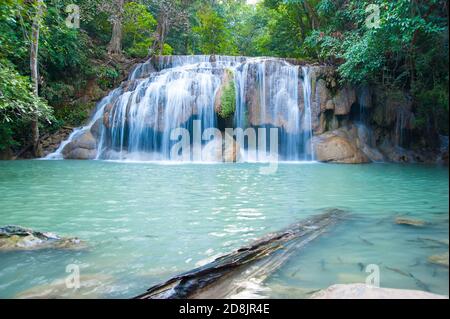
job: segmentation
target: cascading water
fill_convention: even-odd
[[[201,129],[218,127],[217,112],[215,108],[217,95],[224,80],[224,74],[231,71],[235,74],[231,79],[235,87],[236,101],[233,124],[235,128],[263,128],[276,127],[280,128],[279,139],[279,154],[281,160],[313,160],[311,143],[312,139],[311,110],[311,80],[308,67],[302,67],[302,76],[299,67],[280,59],[216,56],[170,56],[148,61],[140,64],[133,70],[127,80],[98,104],[96,112],[88,125],[74,131],[68,141],[64,142],[56,152],[47,158],[62,158],[64,149],[68,143],[88,131],[96,125],[100,127],[97,142],[96,159],[111,159],[170,160],[170,149],[176,141],[171,140],[171,131],[176,128],[184,128],[192,133],[194,120],[201,120]],[[299,101],[299,85],[302,85],[304,101]],[[247,145],[240,145],[245,149]]]
[[[313,144],[312,137],[312,113],[311,109],[312,95],[312,90],[310,73],[310,69],[305,66],[302,67],[303,77],[303,90],[304,102],[303,126],[303,139],[304,155],[303,159],[306,161],[310,160],[314,160]]]

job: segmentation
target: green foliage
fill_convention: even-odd
[[[32,118],[37,117],[46,120],[51,120],[51,109],[43,99],[34,96],[29,78],[25,76],[21,76],[7,60],[0,60],[0,123],[9,122],[17,120],[29,120]]]
[[[417,96],[418,103],[418,108],[416,112],[416,126],[422,130],[426,130],[432,128],[437,128],[439,133],[443,135],[448,135],[449,131],[448,124],[449,120],[448,97],[449,99],[448,87],[437,86],[432,89],[419,92]]]
[[[95,103],[75,103],[71,105],[66,105],[62,107],[55,110],[55,116],[58,120],[58,126],[68,125],[76,127],[84,124],[88,119],[92,109],[95,107]]]
[[[36,117],[42,120],[49,121],[53,119],[52,110],[43,99],[34,96],[29,78],[21,75],[15,70],[10,62],[0,58],[0,151],[19,144],[14,137],[16,128],[24,123],[28,123],[32,118]]]
[[[229,31],[226,27],[226,20],[211,8],[208,6],[198,13],[199,25],[193,28],[193,32],[199,36],[200,40],[200,49],[203,54],[215,54],[234,55],[238,52],[235,45],[231,40]]]
[[[412,94],[417,127],[423,130],[437,129],[440,133],[448,134],[448,40],[447,0],[418,1],[402,0],[393,1],[387,0],[260,0],[256,6],[249,5],[243,0],[212,1],[208,0],[142,0],[125,2],[123,16],[123,49],[126,57],[145,58],[154,40],[159,4],[164,3],[176,11],[165,21],[171,25],[162,54],[212,54],[292,57],[336,64],[342,82],[377,84]],[[0,5],[0,124],[1,143],[11,145],[26,140],[27,120],[36,115],[44,119],[51,119],[51,109],[55,108],[56,118],[52,120],[54,128],[64,124],[77,125],[88,117],[90,104],[74,102],[93,87],[106,91],[117,85],[120,77],[119,67],[107,59],[106,48],[111,36],[111,16],[114,10],[114,0],[81,0],[74,2],[81,7],[81,29],[67,28],[65,7],[74,0],[47,0],[40,32],[39,52],[40,98],[35,98],[30,89],[29,54],[31,25],[35,12],[34,1],[20,0],[1,0]],[[235,103],[234,84],[224,89],[222,99],[222,117],[229,117],[234,113]],[[365,23],[369,13],[365,10],[369,4],[380,5],[380,28],[370,29]]]
[[[148,11],[146,6],[142,4],[134,2],[127,2],[124,6],[123,28],[124,38],[124,49],[131,57],[145,57],[148,55],[148,51],[153,41],[153,33],[157,23],[152,14]]]
[[[100,66],[97,70],[97,81],[101,89],[106,90],[113,88],[120,74],[116,68],[108,66]]]
[[[228,119],[232,117],[234,114],[236,107],[236,97],[235,84],[233,80],[233,75],[231,71],[228,71],[228,78],[232,79],[231,80],[227,81],[228,82],[224,85],[221,97],[221,108],[219,114],[220,117],[224,119]]]
[[[163,55],[172,55],[173,53],[173,48],[167,43],[165,43],[163,49]]]
[[[15,146],[19,145],[19,143],[15,140],[14,139],[14,131],[12,127],[12,123],[4,123],[0,124],[0,151],[3,151]]]

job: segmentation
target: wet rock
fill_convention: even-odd
[[[77,136],[69,143],[65,146],[62,152],[65,159],[77,159],[82,160],[95,159],[97,154],[96,148],[97,146],[97,142],[93,135],[92,135],[91,131],[84,131]]]
[[[351,107],[356,101],[356,94],[354,89],[349,86],[346,86],[339,90],[336,95],[333,99],[334,107],[334,114],[337,115],[346,115],[350,113]]]
[[[399,218],[396,218],[395,223],[401,225],[406,225],[418,227],[421,227],[425,225],[425,222],[421,220],[418,220],[401,217],[397,217]]]
[[[104,107],[103,114],[103,123],[105,127],[109,129],[112,126],[110,122],[110,116],[113,108],[113,104],[111,103]]]
[[[447,251],[446,253],[435,255],[430,256],[428,259],[429,262],[438,265],[443,266],[448,268],[449,266],[449,252]]]
[[[224,139],[214,139],[206,144],[203,149],[202,153],[204,161],[213,162],[238,162],[240,158],[240,145],[230,135],[226,134]]]
[[[321,162],[344,163],[348,164],[365,163],[370,162],[369,158],[360,150],[354,142],[339,132],[333,131],[314,137],[313,142],[316,159]]]
[[[67,159],[88,160],[91,160],[96,158],[97,152],[96,150],[90,150],[82,148],[77,148],[73,149],[64,155],[64,158]]]
[[[359,283],[355,284],[339,284],[333,285],[312,295],[310,299],[448,299],[448,296],[440,295],[418,290],[395,289],[391,288],[379,288]]]
[[[93,149],[97,148],[96,147],[96,140],[93,136],[91,132],[87,131],[81,135],[76,137],[72,142],[73,145],[78,148]]]
[[[0,227],[0,251],[23,250],[31,250],[47,248],[64,249],[81,248],[83,243],[80,239],[73,237],[61,237],[55,234],[48,232],[41,232],[19,226],[11,225]]]
[[[36,286],[19,293],[14,297],[20,299],[84,299],[101,298],[107,295],[108,291],[112,289],[113,280],[112,277],[104,275],[80,275],[80,287],[76,289],[68,287],[65,279],[58,279],[48,284]]]
[[[326,110],[333,110],[334,108],[334,103],[331,96],[331,93],[327,87],[326,81],[322,79],[317,80],[316,89],[316,99],[320,107],[320,111],[322,112]]]
[[[101,134],[102,124],[102,119],[100,118],[92,125],[90,131],[93,137],[97,139],[99,138]]]

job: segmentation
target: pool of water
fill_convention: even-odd
[[[438,241],[449,241],[449,185],[448,168],[436,166],[381,164],[359,165],[303,164],[288,163],[280,164],[275,174],[263,175],[258,172],[262,164],[163,165],[155,163],[127,163],[95,161],[0,161],[0,225],[15,224],[83,239],[89,245],[85,250],[51,250],[8,252],[0,252],[0,297],[7,298],[36,296],[129,298],[144,292],[147,288],[176,274],[193,268],[219,255],[233,250],[269,232],[281,229],[307,216],[319,213],[324,209],[337,207],[348,211],[350,216],[334,228],[299,251],[262,283],[251,285],[242,293],[252,297],[305,298],[316,290],[337,283],[365,282],[367,265],[376,265],[380,273],[380,285],[384,287],[418,289],[449,295],[448,268],[427,263],[428,256],[448,252],[448,246]],[[82,282],[89,283],[77,290],[65,288],[64,281],[67,276],[66,266],[79,265]],[[396,225],[394,219],[399,216],[427,221],[425,228]]]

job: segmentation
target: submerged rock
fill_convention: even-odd
[[[395,223],[401,225],[407,225],[412,226],[421,227],[425,225],[425,222],[421,220],[410,219],[408,218],[398,217],[400,218],[396,218]]]
[[[88,299],[101,298],[108,294],[109,290],[111,290],[113,281],[112,277],[104,275],[81,275],[79,279],[80,284],[79,288],[72,288],[68,287],[65,279],[58,279],[48,284],[40,285],[31,288],[17,294],[14,298],[23,299]]]
[[[55,234],[48,232],[40,232],[19,226],[11,225],[0,227],[0,251],[25,250],[29,250],[49,248],[63,249],[82,248],[82,241],[75,237],[61,237]]]
[[[312,295],[310,299],[448,299],[448,296],[440,295],[418,290],[397,289],[389,288],[379,288],[360,283],[358,284],[339,284],[333,285]]]
[[[261,283],[276,269],[282,265],[294,252],[327,231],[344,218],[346,212],[336,209],[330,209],[324,213],[310,217],[292,225],[285,229],[278,232],[268,234],[252,243],[230,253],[223,255],[204,265],[176,276],[163,283],[154,286],[135,298],[140,299],[166,299],[181,298],[185,299],[198,298],[228,298],[234,296],[242,297],[243,283],[251,281]]]
[[[449,267],[449,253],[447,250],[447,252],[442,254],[430,256],[428,259],[429,262],[435,264],[442,266]]]

